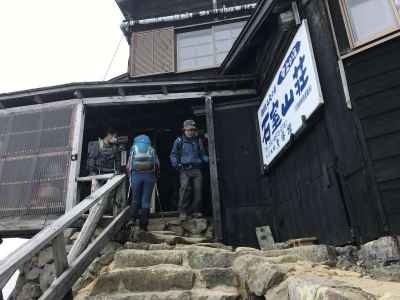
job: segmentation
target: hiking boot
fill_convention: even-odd
[[[139,228],[144,231],[147,231],[147,227],[149,222],[149,219],[150,209],[142,209],[141,211],[139,223]]]

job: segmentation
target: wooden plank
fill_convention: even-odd
[[[123,210],[107,228],[85,249],[62,275],[54,280],[52,284],[38,300],[47,300],[62,299],[69,290],[98,254],[113,236],[125,223],[129,208],[128,207]]]
[[[76,179],[79,175],[81,162],[82,153],[82,144],[84,125],[85,120],[84,113],[84,106],[81,100],[77,105],[75,111],[75,115],[72,144],[71,159],[69,168],[69,172],[66,198],[65,203],[66,203],[65,210],[68,211],[77,203],[77,183]],[[71,160],[74,155],[76,158],[75,160]]]
[[[91,238],[92,238],[98,224],[106,208],[109,201],[109,193],[106,193],[98,203],[90,209],[89,215],[84,224],[68,256],[68,262],[71,264],[87,246],[90,242]]]
[[[53,255],[55,263],[56,276],[59,277],[68,267],[67,255],[66,250],[64,237],[63,233],[61,233],[52,241],[52,245]]]
[[[219,186],[218,174],[217,159],[215,139],[214,114],[212,97],[207,96],[205,99],[206,115],[208,138],[209,161],[210,175],[211,191],[212,199],[213,215],[214,223],[215,237],[217,241],[221,241],[223,239],[222,224],[222,217]]]
[[[122,180],[125,180],[126,175],[117,175],[106,184],[99,189],[54,222],[36,235],[31,239],[22,247],[8,256],[0,266],[0,286],[2,286],[10,274],[14,273],[22,264],[28,261],[58,235],[62,233],[64,229],[68,227],[81,217],[81,215],[96,204],[101,197],[120,184]]]
[[[242,89],[240,90],[227,90],[215,91],[210,93],[206,92],[191,92],[181,93],[159,94],[135,95],[128,96],[122,97],[107,97],[89,98],[84,100],[84,104],[90,106],[110,105],[115,104],[128,104],[130,103],[135,104],[158,103],[167,102],[186,99],[199,99],[207,96],[216,97],[243,96],[244,95],[256,95],[256,90],[252,89]]]
[[[77,181],[80,182],[92,182],[93,179],[100,180],[106,180],[110,179],[116,175],[114,174],[100,174],[102,175],[98,175],[82,177],[77,178]]]

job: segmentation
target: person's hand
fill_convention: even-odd
[[[177,166],[177,170],[182,170],[183,169],[183,165],[182,164],[178,164]]]

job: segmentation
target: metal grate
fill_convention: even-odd
[[[30,215],[45,216],[49,214],[63,213],[65,208],[65,197],[67,186],[71,153],[71,140],[73,128],[74,105],[64,105],[57,107],[45,107],[37,106],[33,109],[16,111],[4,111],[0,115],[0,217]]]
[[[167,29],[151,30],[152,31],[137,32],[132,34],[131,53],[131,76],[138,76],[174,72],[175,68],[175,47],[174,32],[173,28],[165,28]]]

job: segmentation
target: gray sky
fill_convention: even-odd
[[[0,0],[0,93],[5,92],[79,81],[93,81],[102,80],[122,34],[119,27],[123,17],[114,0]],[[124,38],[108,78],[126,72],[128,59],[128,46]]]
[[[122,35],[119,27],[123,18],[114,0],[0,0],[0,93],[73,82],[103,80],[105,73],[120,40]],[[107,79],[126,72],[129,52],[127,42],[123,39]],[[23,241],[19,239],[8,239],[0,247],[0,260],[19,247]]]

